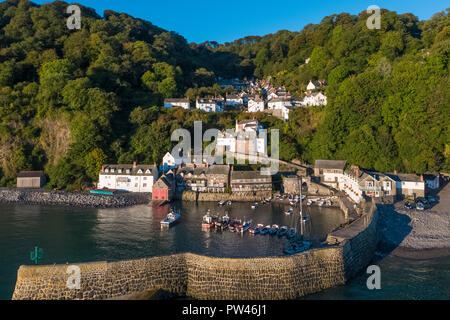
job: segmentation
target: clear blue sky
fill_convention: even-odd
[[[232,41],[245,36],[256,35],[264,35],[284,29],[298,31],[309,23],[319,23],[324,17],[332,14],[345,12],[353,14],[357,14],[365,10],[371,5],[377,5],[382,8],[401,13],[413,13],[422,20],[430,18],[434,13],[445,10],[450,5],[448,0],[373,0],[369,1],[345,0],[285,0],[281,1],[259,0],[254,1],[242,0],[229,0],[225,1],[209,0],[193,0],[189,1],[181,0],[128,0],[79,0],[75,2],[95,9],[101,17],[104,10],[109,9],[119,12],[124,12],[138,18],[147,20],[160,27],[170,31],[175,31],[183,36],[190,42],[202,42],[208,40],[221,42]],[[49,1],[37,0],[30,1],[41,4]]]

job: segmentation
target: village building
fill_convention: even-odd
[[[153,187],[153,191],[152,196],[153,201],[166,201],[171,202],[174,198],[175,187],[175,183],[174,176],[172,171],[170,171],[166,174],[163,174],[155,183]]]
[[[358,203],[362,200],[363,196],[374,198],[386,198],[394,200],[397,194],[396,181],[387,175],[381,173],[364,170],[356,166],[352,166],[345,171],[339,185],[339,189],[347,193],[354,201]]]
[[[145,193],[152,193],[154,182],[159,178],[159,173],[157,165],[137,165],[136,162],[132,164],[116,165],[103,165],[99,177],[98,189],[106,189],[121,190],[130,192]]]
[[[314,170],[314,175],[320,179],[320,182],[331,187],[338,189],[339,185],[339,180],[343,177],[345,166],[346,168],[347,161],[343,160],[344,161],[328,160],[316,160]]]
[[[325,82],[323,81],[313,81],[311,80],[307,86],[307,90],[310,91],[318,90],[325,86]]]
[[[225,193],[229,186],[230,172],[231,168],[230,165],[212,165],[207,168],[206,172],[207,182],[207,192],[212,193]]]
[[[223,112],[223,105],[216,99],[197,99],[196,104],[196,108],[205,112]]]
[[[297,195],[300,194],[300,189],[301,177],[297,175],[289,175],[291,176],[283,177],[283,189],[285,194],[293,195]]]
[[[391,177],[392,179],[396,181],[396,186],[398,198],[410,198],[415,199],[421,197],[425,197],[427,193],[427,184],[423,175],[409,174],[388,173],[387,175]]]
[[[22,171],[18,174],[17,179],[17,188],[41,188],[45,185],[46,181],[46,179],[45,175],[43,171]]]
[[[264,112],[265,108],[265,102],[263,99],[257,98],[253,98],[255,99],[250,99],[248,102],[248,112],[252,113],[259,112]]]
[[[241,106],[244,104],[244,100],[240,97],[237,95],[227,95],[225,105],[228,106],[234,107],[237,106]]]
[[[190,165],[188,166],[184,165],[178,169],[176,173],[177,189],[179,191],[188,191],[201,192],[203,193],[208,191],[208,186],[207,177],[206,173],[208,169],[206,165]]]
[[[231,187],[233,193],[246,193],[267,192],[267,193],[272,191],[272,175],[262,175],[260,171],[236,171],[232,170],[230,181]]]
[[[180,107],[184,109],[189,110],[190,108],[190,100],[188,99],[165,99],[164,102],[164,107],[169,109],[171,108]]]
[[[236,128],[234,133],[228,132],[222,132],[219,136],[217,140],[216,150],[225,155],[225,148],[230,152],[248,155],[267,154],[267,135],[262,135],[260,138],[260,134],[263,129],[258,120],[245,120],[240,122],[236,121]]]
[[[327,105],[327,98],[322,92],[319,92],[315,93],[309,93],[304,97],[303,101],[303,105],[306,106],[318,106]]]

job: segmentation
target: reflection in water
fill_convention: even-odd
[[[229,232],[218,233],[214,231],[204,232],[201,227],[202,218],[209,208],[213,215],[223,216],[228,213],[229,217],[250,220],[255,224],[293,226],[293,216],[287,216],[283,213],[290,207],[278,204],[264,205],[252,211],[249,203],[238,203],[221,208],[215,203],[200,204],[190,203],[175,203],[174,208],[181,209],[182,217],[180,223],[168,230],[160,228],[160,221],[164,219],[170,208],[164,207],[141,206],[119,209],[89,209],[37,206],[0,205],[0,299],[10,299],[16,279],[18,266],[31,264],[29,253],[36,245],[44,250],[44,258],[40,264],[59,264],[95,261],[109,261],[140,258],[186,252],[212,256],[236,258],[274,256],[281,256],[287,240],[276,237],[246,234],[242,235]],[[312,216],[312,234],[314,239],[321,240],[334,228],[344,222],[343,213],[336,209],[318,208],[306,208]]]

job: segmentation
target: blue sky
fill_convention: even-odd
[[[190,42],[202,42],[208,40],[222,42],[231,41],[250,35],[264,35],[284,29],[298,31],[309,23],[319,23],[323,17],[336,13],[347,12],[353,14],[357,14],[367,9],[371,4],[400,13],[413,13],[421,19],[429,19],[434,13],[445,10],[449,5],[448,1],[442,0],[407,0],[391,0],[353,1],[347,0],[312,0],[308,1],[300,0],[285,0],[281,1],[259,0],[254,1],[236,0],[219,1],[215,0],[198,0],[188,1],[174,0],[170,1],[138,0],[125,1],[121,0],[79,0],[75,2],[95,9],[101,17],[104,10],[109,9],[119,12],[124,12],[136,17],[150,21],[155,25],[170,31],[175,31],[183,36]],[[49,1],[31,0],[33,2],[42,4]]]

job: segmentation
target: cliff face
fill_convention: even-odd
[[[108,263],[104,262],[77,265],[80,269],[81,290],[71,290],[67,288],[67,282],[70,276],[67,272],[68,266],[24,266],[20,267],[13,299],[17,300],[64,299],[109,299],[159,289],[183,296],[187,296],[199,299],[229,300],[238,299],[260,300],[293,299],[320,291],[335,286],[344,284],[369,264],[371,260],[378,242],[376,226],[378,217],[376,208],[373,204],[368,212],[348,228],[333,236],[340,241],[338,245],[309,251],[295,256],[251,259],[224,259],[199,256],[190,253],[161,257]]]

